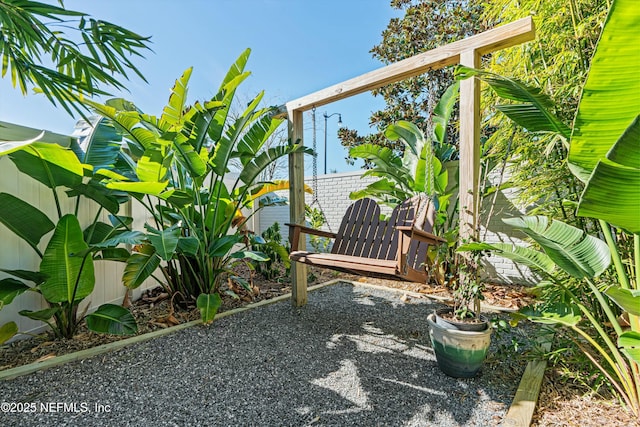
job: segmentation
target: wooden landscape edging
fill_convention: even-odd
[[[503,421],[502,425],[506,427],[530,427],[537,402],[547,364],[547,360],[534,360],[529,362],[524,372],[513,401]],[[540,337],[539,341],[542,347],[546,352],[550,351],[554,334],[547,334]]]

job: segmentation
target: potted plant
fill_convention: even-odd
[[[438,310],[427,317],[430,333],[430,337],[438,365],[443,372],[451,377],[464,378],[473,377],[478,373],[484,361],[490,343],[492,330],[487,319],[480,315],[480,302],[483,298],[482,292],[484,287],[478,279],[478,265],[482,254],[482,250],[469,250],[466,245],[461,245],[457,252],[466,251],[471,255],[464,258],[460,265],[460,278],[457,283],[454,293],[454,307]]]

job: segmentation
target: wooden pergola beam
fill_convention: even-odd
[[[286,103],[286,109],[290,111],[294,110],[305,111],[362,93],[415,76],[423,74],[428,71],[460,63],[460,56],[463,52],[474,51],[481,55],[520,44],[533,39],[535,31],[531,16],[519,20],[414,56],[321,90]]]
[[[291,144],[303,144],[303,129],[302,112],[318,107],[437,69],[456,64],[461,64],[475,68],[479,67],[482,55],[533,40],[535,36],[535,30],[532,18],[528,17],[417,55],[288,102],[279,109],[279,114],[287,117],[289,121],[289,139]],[[480,119],[480,83],[475,79],[462,81],[460,91],[460,174],[459,185],[460,209],[460,239],[464,241],[477,235],[479,199]],[[289,156],[290,204],[291,221],[297,223],[304,222],[304,161],[302,153],[294,153]],[[292,263],[292,303],[296,306],[304,305],[307,300],[307,284],[306,269],[303,264]]]

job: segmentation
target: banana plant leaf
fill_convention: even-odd
[[[261,172],[278,159],[294,152],[301,151],[307,154],[313,154],[313,151],[309,148],[303,147],[299,145],[293,146],[281,146],[271,147],[263,151],[244,167],[239,176],[239,180],[245,184],[250,184],[256,181]]]
[[[273,108],[265,110],[261,118],[255,121],[242,137],[236,146],[237,152],[242,164],[244,165],[251,161],[263,146],[276,129],[280,126],[283,121],[284,120],[271,117],[271,113],[275,110]]]
[[[605,158],[598,161],[581,196],[577,215],[601,219],[611,224],[633,233],[640,233],[640,200],[638,193],[640,186],[640,116],[636,116],[631,124],[617,141],[610,149]]]
[[[620,335],[618,340],[618,344],[629,357],[637,363],[640,364],[640,332],[632,331],[627,331]]]
[[[14,298],[23,293],[30,290],[31,288],[22,282],[12,278],[6,278],[1,280],[0,281],[0,309],[9,304],[14,300]]]
[[[524,307],[517,312],[517,317],[524,317],[536,323],[549,324],[558,324],[570,327],[575,326],[580,322],[581,317],[577,308],[571,305],[562,303],[557,303],[545,308],[543,310],[537,309],[530,306]]]
[[[104,304],[97,309],[94,313],[88,315],[86,318],[87,327],[94,332],[116,335],[132,335],[136,334],[138,330],[136,320],[129,310],[117,305],[109,304]]]
[[[603,241],[587,234],[582,230],[559,221],[540,216],[526,216],[528,217],[504,219],[503,221],[517,229],[521,230],[538,243],[555,264],[570,275],[576,278],[595,277],[607,269],[611,261],[611,255],[607,244]]]
[[[51,144],[39,142],[35,142],[19,150],[10,154],[9,157],[20,171],[33,178],[52,189],[61,186],[72,188],[81,183],[83,178],[84,170],[83,166],[72,150],[64,148],[56,144]]]
[[[143,245],[139,250],[139,252],[132,254],[127,260],[122,279],[124,286],[130,289],[134,289],[140,286],[145,280],[151,276],[156,269],[160,266],[161,258],[156,254],[153,246],[149,245]]]
[[[69,197],[83,196],[93,200],[109,212],[114,215],[118,213],[121,203],[126,201],[127,197],[119,199],[113,190],[111,190],[93,180],[86,183],[82,183],[67,191],[66,192]]]
[[[195,256],[197,253],[199,248],[200,242],[196,237],[191,236],[187,237],[179,237],[178,242],[177,248],[178,252],[188,255]]]
[[[432,117],[433,127],[433,137],[436,142],[440,144],[446,144],[446,132],[449,120],[453,112],[456,103],[458,99],[460,82],[457,81],[448,87],[436,105],[434,109]]]
[[[463,66],[458,66],[455,71],[455,78],[459,80],[469,78],[474,76],[487,83],[501,97],[518,103],[506,104],[495,106],[498,110],[502,112],[515,122],[532,132],[556,132],[569,139],[571,132],[570,128],[557,117],[552,111],[553,105],[549,97],[536,88],[527,86],[520,82],[488,72]]]
[[[48,302],[59,303],[65,302],[70,303],[77,302],[88,296],[93,290],[95,282],[93,259],[89,256],[71,256],[89,248],[84,240],[78,219],[73,215],[67,214],[60,219],[45,251],[40,266],[40,271],[48,276],[45,282],[41,285],[40,289],[43,296]]]
[[[168,103],[163,109],[158,126],[164,131],[178,131],[183,123],[183,111],[184,113],[187,94],[187,87],[193,68],[191,67],[184,71],[180,78],[176,80],[171,92]]]
[[[261,262],[268,261],[270,258],[265,254],[261,252],[253,251],[239,251],[228,255],[232,258],[239,259],[245,259],[245,258]]]
[[[572,171],[576,172],[577,167],[584,170],[575,174],[585,181],[600,159],[604,158],[623,132],[640,112],[640,80],[637,73],[640,68],[640,56],[637,49],[640,44],[640,35],[637,30],[640,26],[640,10],[636,0],[617,0],[612,3],[595,52],[591,62],[589,73],[583,89],[575,121],[569,152],[569,161],[573,166]]]
[[[475,242],[460,245],[456,251],[459,252],[483,250],[487,250],[491,251],[497,255],[511,260],[517,263],[522,264],[537,271],[552,275],[555,270],[555,264],[553,260],[544,253],[532,248],[503,243],[483,243]]]
[[[82,163],[92,165],[95,170],[102,169],[113,169],[117,163],[120,153],[122,137],[117,131],[111,120],[107,118],[93,116],[90,123],[84,120],[80,120],[77,124],[73,135],[78,139],[72,141],[71,148]]]
[[[216,314],[222,303],[221,296],[217,293],[212,294],[200,294],[195,302],[197,306],[200,311],[203,324],[207,325],[212,323],[214,319]]]
[[[4,141],[0,142],[0,156],[11,154],[13,152],[20,150],[25,147],[36,141],[40,140],[45,134],[44,131],[32,139],[21,141]]]
[[[613,286],[606,290],[605,294],[614,301],[617,305],[630,314],[637,316],[640,316],[640,290],[625,289],[615,286]]]
[[[146,237],[155,249],[157,254],[165,261],[172,259],[178,245],[181,232],[181,228],[175,225],[162,230],[158,230],[145,223],[145,228],[148,232]]]
[[[10,339],[18,333],[18,327],[16,323],[12,321],[0,326],[0,345],[4,343]]]
[[[0,269],[3,272],[18,278],[32,282],[37,286],[41,284],[46,280],[47,276],[41,272],[37,271],[33,271],[17,269],[16,270],[6,269]]]
[[[59,312],[61,308],[59,306],[53,307],[37,311],[25,310],[19,311],[19,314],[28,318],[39,321],[48,322],[53,316]]]
[[[26,202],[8,193],[0,193],[0,222],[31,246],[37,254],[41,255],[38,245],[43,236],[55,228],[55,224],[40,210]]]
[[[244,71],[246,65],[251,51],[250,49],[246,49],[231,66],[220,85],[216,95],[211,101],[216,102],[222,102],[223,107],[217,109],[208,128],[208,134],[212,141],[216,141],[220,140],[227,121],[227,117],[232,100],[236,90],[240,83],[246,79],[251,74]]]

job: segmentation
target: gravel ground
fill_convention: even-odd
[[[107,425],[130,426],[455,426],[480,426],[497,425],[505,414],[516,390],[525,363],[502,359],[495,351],[509,336],[493,341],[487,363],[478,377],[464,380],[447,377],[439,371],[429,341],[426,314],[439,306],[424,299],[402,302],[401,293],[339,283],[310,293],[307,307],[293,309],[287,301],[247,311],[218,320],[211,327],[197,326],[121,350],[14,379],[2,383],[0,426],[103,426]]]

